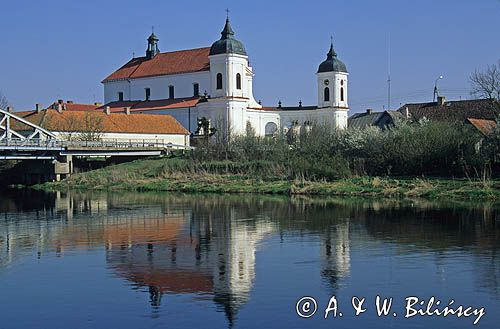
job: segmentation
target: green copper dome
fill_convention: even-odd
[[[333,48],[333,42],[330,47],[330,49],[327,55],[327,59],[320,64],[318,69],[318,73],[327,72],[343,72],[347,73],[348,72],[344,63],[337,58],[337,55]]]
[[[228,18],[227,17],[225,26],[221,34],[221,39],[213,43],[210,50],[210,55],[224,54],[228,54],[230,53],[234,54],[247,55],[246,51],[243,44],[239,41],[234,38],[234,33],[232,29]]]

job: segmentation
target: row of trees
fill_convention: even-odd
[[[235,137],[229,142],[218,143],[214,140],[197,148],[193,155],[194,159],[201,162],[218,161],[241,163],[259,162],[264,167],[272,167],[276,175],[291,179],[302,177],[313,180],[332,179],[354,175],[386,175],[399,176],[412,175],[487,177],[493,174],[497,158],[500,153],[500,133],[498,129],[486,137],[477,132],[473,127],[460,124],[455,124],[424,121],[412,124],[400,122],[393,128],[382,131],[376,127],[340,130],[316,125],[307,131],[303,131],[291,145],[288,136],[282,134],[269,138],[258,137],[248,132],[246,136]],[[267,172],[263,167],[261,172]]]

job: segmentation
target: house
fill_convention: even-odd
[[[432,121],[457,122],[463,123],[470,118],[486,120],[496,120],[500,114],[500,105],[497,101],[486,99],[470,100],[446,101],[444,97],[438,97],[438,102],[406,104],[400,107],[397,111],[399,112],[406,118],[413,121],[418,121],[424,119]]]
[[[50,109],[19,112],[14,113],[18,116],[53,133],[64,140],[89,140],[139,142],[148,141],[148,142],[167,143],[184,147],[190,144],[189,133],[179,122],[169,115],[139,114],[132,115],[128,112],[115,113],[95,111],[61,110]],[[29,133],[29,127],[15,120],[13,130]]]
[[[370,126],[374,126],[384,130],[395,125],[398,120],[404,120],[403,116],[400,112],[388,110],[381,112],[375,112],[371,109],[367,109],[366,112],[361,113],[357,113],[352,116],[348,119],[348,126],[351,128],[365,128]]]
[[[318,122],[341,128],[347,127],[348,99],[348,71],[331,44],[325,60],[319,65],[316,72],[318,105],[303,107],[264,106],[255,100],[253,93],[253,69],[250,65],[248,53],[243,43],[235,38],[235,34],[228,18],[227,18],[219,40],[214,41],[210,47],[160,52],[158,38],[153,32],[147,40],[148,45],[144,56],[133,58],[106,77],[103,81],[105,106],[101,109],[109,108],[111,112],[122,111],[125,106],[133,113],[150,113],[171,115],[192,133],[196,133],[198,120],[205,118],[219,131],[225,133],[244,134],[249,124],[259,136],[273,135],[276,131],[287,129],[296,124],[303,125],[307,122]]]

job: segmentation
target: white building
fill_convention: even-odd
[[[21,112],[16,112],[16,115],[32,123],[50,131],[63,140],[96,140],[108,142],[145,143],[159,143],[166,144],[171,143],[174,148],[184,148],[190,146],[190,139],[189,132],[174,118],[169,115],[158,115],[140,114],[131,115],[129,111],[118,113],[112,113],[108,111],[74,110],[67,109],[63,110],[61,105],[59,110],[50,109]],[[31,133],[31,128],[17,121],[14,124],[14,129],[27,135]]]
[[[209,119],[212,126],[220,130],[240,134],[244,133],[250,124],[258,135],[271,135],[281,129],[287,129],[294,125],[299,126],[310,123],[328,124],[340,128],[347,127],[348,99],[347,95],[348,77],[346,67],[337,57],[332,44],[325,61],[321,63],[317,72],[317,84],[318,106],[281,107],[265,107],[255,101],[253,94],[253,74],[244,45],[235,38],[228,18],[220,38],[209,47],[161,53],[158,47],[158,39],[154,33],[150,35],[145,56],[132,59],[103,80],[105,104],[113,111],[121,111],[124,107],[129,108],[131,112],[170,114],[192,133],[198,129],[198,120],[203,117]]]

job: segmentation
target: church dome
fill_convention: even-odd
[[[221,39],[213,43],[210,50],[210,55],[225,54],[232,54],[247,55],[245,48],[242,42],[239,41],[234,38],[234,33],[232,29],[228,18],[227,17],[225,26],[221,34]]]
[[[343,72],[347,73],[346,65],[341,61],[337,58],[337,55],[333,48],[333,42],[327,55],[327,59],[320,64],[318,69],[318,73],[327,72]]]

